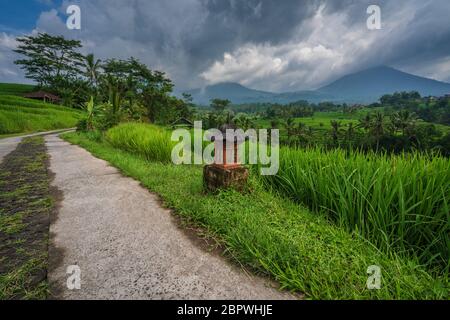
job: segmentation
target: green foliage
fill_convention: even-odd
[[[127,60],[123,60],[109,59],[103,66],[104,74],[99,75],[99,90],[108,95],[101,98],[103,101],[107,100],[113,107],[117,111],[123,110],[130,116],[136,110],[133,105],[138,104],[144,106],[146,110],[146,116],[151,122],[155,122],[160,119],[161,114],[165,115],[172,98],[168,96],[173,87],[171,80],[167,78],[163,72],[155,71],[150,70],[147,66],[141,63],[136,58],[131,58]]]
[[[16,39],[19,43],[15,52],[25,56],[26,59],[15,60],[15,64],[20,65],[26,74],[27,78],[32,79],[37,82],[40,86],[51,86],[55,84],[55,79],[64,78],[77,78],[79,74],[83,59],[82,55],[75,50],[81,48],[81,42],[77,40],[68,40],[61,36],[54,36],[44,33],[39,33],[36,35],[24,36]]]
[[[265,189],[256,177],[252,176],[250,181],[252,192],[243,194],[232,191],[223,191],[216,195],[204,193],[202,181],[202,168],[197,166],[180,166],[150,162],[137,154],[132,153],[90,140],[83,134],[66,134],[64,137],[71,142],[81,145],[97,156],[110,162],[125,174],[138,180],[145,186],[162,197],[166,206],[175,209],[176,213],[188,221],[202,227],[204,232],[224,245],[229,256],[240,264],[272,277],[280,283],[282,288],[304,293],[306,298],[319,299],[448,299],[448,277],[433,277],[419,266],[416,261],[382,253],[355,234],[349,234],[342,229],[329,223],[319,215],[311,213],[306,209]],[[367,290],[366,285],[367,277],[366,270],[369,265],[379,265],[382,270],[382,290]]]
[[[171,156],[172,148],[175,144],[170,141],[171,136],[169,132],[157,126],[147,124],[129,123],[124,123],[107,131],[105,137],[108,142],[115,147],[135,153],[145,157],[147,159],[153,161],[157,161],[166,163],[171,161]]]
[[[307,206],[315,212],[325,212],[334,222],[350,231],[354,231],[374,244],[385,252],[395,251],[417,257],[421,263],[430,268],[439,267],[439,271],[448,274],[450,245],[449,209],[450,189],[450,162],[445,158],[415,154],[405,154],[393,156],[370,154],[366,155],[358,152],[346,152],[341,150],[325,151],[319,149],[297,150],[283,147],[280,153],[280,170],[277,176],[264,178],[284,194]]]
[[[76,110],[42,102],[14,96],[7,96],[0,95],[0,134],[11,134],[53,130],[74,127],[82,116],[81,112]]]
[[[418,92],[398,92],[397,93],[386,95],[380,98],[381,105],[385,107],[386,111],[391,112],[406,110],[417,115],[421,119],[428,122],[443,124],[450,126],[450,95],[442,97],[428,97],[422,98]]]
[[[221,113],[230,106],[231,102],[230,100],[224,99],[212,99],[211,102],[211,108],[216,112]]]

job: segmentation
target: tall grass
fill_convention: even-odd
[[[283,148],[280,153],[280,170],[277,176],[263,178],[268,182],[292,198],[317,212],[326,212],[332,220],[349,231],[354,231],[374,244],[383,251],[389,252],[393,249],[398,253],[412,255],[418,257],[420,262],[428,267],[448,274],[449,270],[450,235],[449,212],[450,186],[450,160],[441,157],[415,154],[405,154],[397,156],[366,154],[355,152],[347,153],[341,150],[325,151],[318,149],[300,150]]]
[[[160,127],[148,124],[130,123],[124,123],[126,124],[121,124],[107,131],[106,136],[107,141],[113,146],[124,150],[144,156],[147,160],[166,163],[171,161],[171,153],[174,144],[171,141],[171,137],[170,132]]]
[[[218,194],[208,194],[203,191],[202,170],[201,166],[178,166],[149,161],[138,155],[112,147],[103,141],[90,140],[85,133],[71,133],[63,135],[65,139],[82,146],[98,157],[104,159],[121,170],[126,175],[138,180],[146,187],[160,195],[166,206],[175,209],[176,214],[202,228],[203,234],[213,237],[226,248],[227,255],[245,266],[271,276],[279,282],[282,288],[304,293],[306,298],[321,299],[448,299],[448,279],[443,276],[430,274],[417,264],[416,259],[410,259],[391,254],[382,253],[358,237],[354,237],[349,233],[299,205],[266,189],[254,174],[249,181],[252,192],[242,193],[231,190],[222,191]],[[371,265],[378,265],[382,271],[382,284],[380,290],[368,290],[366,286],[367,278],[366,268]]]
[[[42,102],[14,96],[0,95],[0,134],[11,134],[33,132],[74,127],[79,120],[82,114],[80,111]]]
[[[280,154],[280,172],[275,176],[262,177],[261,179],[296,201],[306,205],[315,212],[324,213],[339,226],[368,240],[383,252],[404,255],[417,259],[431,271],[448,274],[449,270],[450,233],[449,218],[450,178],[450,161],[446,158],[416,154],[406,154],[395,156],[346,152],[341,150],[327,151],[319,149],[300,150],[289,148],[282,148]],[[112,146],[140,155],[151,161],[170,162],[172,147],[176,144],[170,141],[170,131],[156,126],[146,124],[126,123],[111,129],[106,133],[106,138]]]

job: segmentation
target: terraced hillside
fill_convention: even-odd
[[[81,111],[65,107],[28,99],[22,97],[11,95],[6,95],[0,94],[0,136],[5,135],[36,132],[53,130],[74,127],[82,115]],[[0,85],[0,91],[2,89]]]

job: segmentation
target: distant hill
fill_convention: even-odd
[[[217,98],[222,99],[228,99],[236,104],[265,102],[278,103],[287,103],[302,100],[307,100],[313,102],[318,102],[334,98],[326,94],[314,91],[301,91],[297,92],[275,93],[251,89],[236,83],[223,83],[207,86],[205,88],[186,91],[193,96],[195,103],[202,105],[209,105],[211,99]]]
[[[194,101],[199,104],[209,104],[210,100],[215,98],[224,99],[228,99],[235,103],[239,103],[258,102],[267,101],[273,99],[273,93],[261,91],[250,89],[241,85],[237,83],[232,83],[221,83],[205,87],[205,88],[188,91],[194,98]]]
[[[383,66],[369,69],[356,73],[345,76],[322,88],[317,91],[319,92],[333,96],[340,100],[366,102],[372,102],[378,100],[381,96],[385,94],[403,91],[417,91],[423,96],[440,96],[450,93],[450,84],[413,75],[389,67]]]
[[[208,105],[212,98],[228,99],[236,104],[264,102],[277,103],[286,103],[304,100],[315,103],[325,101],[356,103],[369,103],[377,101],[382,95],[402,91],[417,91],[423,96],[441,96],[446,94],[450,94],[450,84],[413,75],[386,66],[382,66],[369,69],[342,77],[328,85],[314,91],[301,91],[295,92],[275,93],[251,89],[236,83],[221,83],[209,86],[202,89],[197,89],[186,91],[193,96],[195,104]]]

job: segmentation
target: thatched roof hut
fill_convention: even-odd
[[[55,103],[59,103],[61,100],[61,98],[53,94],[43,91],[39,91],[35,92],[32,92],[24,95],[25,98],[40,100],[46,102]]]
[[[194,126],[194,124],[189,120],[185,118],[179,118],[171,124],[171,125],[173,129],[177,128],[181,128],[185,127],[188,128],[193,128]]]

